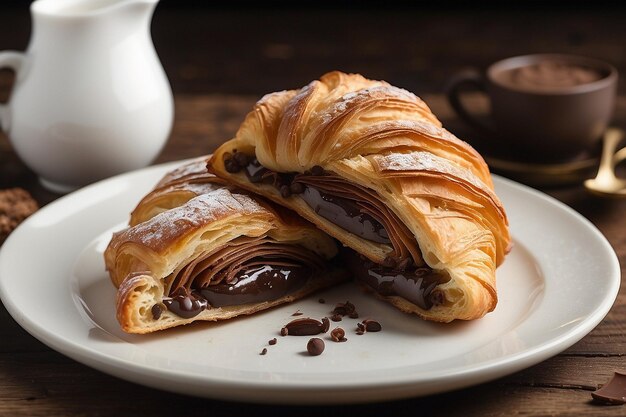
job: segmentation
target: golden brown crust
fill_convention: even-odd
[[[198,316],[188,319],[182,318],[166,310],[162,312],[159,320],[152,319],[151,306],[155,304],[155,300],[160,300],[163,296],[161,283],[148,274],[130,275],[119,289],[117,294],[116,305],[117,318],[122,329],[127,333],[144,334],[201,321],[220,321],[244,315],[250,315],[277,306],[295,301],[322,289],[338,284],[347,280],[349,276],[345,270],[339,269],[333,269],[311,277],[304,286],[297,291],[277,299],[261,303],[254,303],[242,305],[213,308],[202,311]]]
[[[317,165],[352,183],[375,191],[380,198],[414,234],[426,263],[432,268],[447,271],[452,279],[441,287],[446,293],[445,305],[425,310],[400,299],[388,300],[404,311],[409,310],[431,320],[444,321],[479,318],[494,308],[497,300],[495,276],[496,266],[502,263],[511,245],[506,213],[494,191],[490,172],[483,159],[473,148],[444,129],[425,103],[413,94],[380,81],[368,80],[359,75],[332,72],[309,84],[300,90],[275,93],[264,97],[246,118],[235,138],[219,147],[209,165],[209,170],[222,178],[292,209],[318,227],[378,264],[393,250],[390,246],[363,239],[344,230],[318,215],[298,195],[284,199],[272,185],[250,182],[244,173],[229,173],[224,167],[224,157],[235,150],[255,156],[264,167],[278,172],[303,173]]]
[[[222,186],[221,182],[205,172],[201,175],[198,160],[167,174],[154,190],[145,197],[134,211],[140,222],[114,234],[104,254],[106,268],[114,285],[118,288],[116,307],[118,320],[125,331],[133,333],[146,333],[201,320],[216,321],[254,312],[297,299],[316,290],[344,280],[349,276],[342,269],[324,271],[308,279],[304,287],[296,292],[272,301],[238,306],[206,309],[192,319],[184,319],[164,309],[158,320],[153,319],[151,308],[172,292],[172,281],[179,271],[199,257],[225,247],[235,240],[262,238],[270,242],[272,252],[281,245],[296,246],[311,254],[311,259],[330,259],[338,252],[333,240],[289,210],[275,206],[262,198]],[[190,187],[191,181],[203,177],[197,184],[209,186],[207,192],[196,196],[194,191],[203,189]],[[186,190],[187,194],[181,198],[180,190]]]

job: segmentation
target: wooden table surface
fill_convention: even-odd
[[[4,308],[0,310],[0,416],[100,416],[133,414],[137,416],[274,414],[283,415],[325,415],[354,412],[381,415],[497,416],[504,415],[576,415],[599,416],[626,415],[624,406],[600,406],[592,403],[590,393],[608,380],[615,370],[626,370],[626,294],[621,291],[614,306],[601,324],[582,340],[562,353],[536,366],[496,381],[454,392],[393,402],[351,406],[289,407],[233,403],[181,396],[133,384],[89,368],[50,349],[19,327]],[[396,38],[383,37],[370,48],[377,57],[372,64],[365,60],[345,62],[341,51],[333,50],[332,40],[325,38],[318,43],[304,36],[315,20],[303,19],[302,27],[289,23],[293,42],[281,38],[281,34],[259,34],[259,40],[250,31],[249,61],[240,55],[229,61],[226,55],[217,55],[221,61],[213,67],[199,49],[207,42],[176,49],[174,40],[166,41],[165,32],[154,29],[155,44],[160,40],[166,53],[162,57],[174,87],[176,102],[176,118],[171,138],[157,162],[171,161],[208,153],[234,133],[244,116],[261,93],[275,89],[296,87],[327,70],[345,64],[351,70],[392,81],[418,92],[451,130],[463,139],[471,136],[454,117],[442,96],[436,57],[444,55],[425,48],[422,58],[430,63],[425,69],[420,59],[417,71],[426,79],[412,84],[406,80],[411,70],[391,60],[380,61],[396,52],[384,53],[386,42],[391,42],[397,49]],[[626,264],[626,200],[602,200],[589,196],[580,185],[543,190],[575,209],[597,226],[615,249],[622,265],[622,277]],[[561,28],[569,28],[571,36],[558,43],[556,29],[546,31],[547,42],[556,50],[582,53],[593,50],[611,54],[615,35],[603,32],[616,27],[620,16],[599,13],[586,19],[576,14],[561,19]],[[59,197],[43,189],[34,175],[15,155],[6,137],[0,135],[0,188],[21,186],[32,193],[42,206]],[[0,21],[9,25],[8,33],[0,28],[0,49],[23,47],[28,36],[27,13],[20,9],[0,13]],[[202,39],[215,33],[195,26],[202,20],[195,12],[166,10],[154,20],[181,31],[180,42],[193,35]],[[493,45],[492,39],[508,27],[500,18],[491,32],[478,29],[484,16],[469,23],[455,15],[450,25],[473,35],[471,42]],[[464,47],[454,46],[458,55],[457,60],[443,59],[449,72],[467,63],[477,65],[502,57],[502,50],[476,49],[481,58],[477,61]],[[255,64],[254,51],[264,45],[266,54],[278,56],[273,76],[248,78],[249,66]],[[509,15],[509,26],[519,25],[520,35],[510,46],[514,52],[539,52],[526,42],[522,23]],[[222,11],[216,14],[205,12],[204,19],[222,31],[229,26],[222,21],[236,14]],[[615,123],[626,128],[626,98],[619,97]],[[0,76],[0,92],[6,97],[13,77],[3,72]],[[268,27],[278,24],[284,15],[264,19]],[[436,25],[429,23],[432,36],[448,39],[448,35],[437,32]],[[598,39],[590,28],[601,26],[603,35]],[[624,66],[623,54],[616,57],[618,68]],[[394,15],[397,21],[409,24],[404,17]],[[251,14],[243,14],[243,21],[251,22]],[[313,70],[305,64],[316,60],[323,62],[315,62]],[[333,52],[325,57],[324,46]],[[367,37],[366,30],[353,28]],[[550,19],[541,13],[536,19]],[[279,63],[292,66],[280,69]],[[546,30],[535,22],[535,28]],[[266,67],[261,73],[271,73]],[[421,21],[429,20],[420,14]]]

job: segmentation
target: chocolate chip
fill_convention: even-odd
[[[263,348],[261,352],[260,351],[260,355],[266,355],[267,353],[267,348]]]
[[[320,304],[324,304],[325,303],[325,299],[321,298],[319,298],[318,301]]]
[[[308,341],[307,345],[307,349],[308,353],[312,356],[318,356],[324,351],[325,345],[322,339],[318,338],[312,338]]]
[[[281,186],[280,187],[280,191],[281,197],[286,198],[290,197],[291,195],[290,187],[287,185],[283,185]]]
[[[159,319],[161,316],[163,309],[163,307],[159,304],[154,304],[151,309],[152,315],[154,320],[159,320]]]
[[[274,338],[268,341],[269,346],[270,345],[275,345],[277,344],[277,340],[278,339]]]
[[[329,330],[330,326],[330,322],[328,318],[327,317],[323,317],[325,318],[322,318],[322,332],[325,333]]]
[[[382,327],[379,322],[369,319],[365,319],[362,323],[364,327],[367,332],[378,332],[382,330]]]
[[[344,306],[339,306],[339,305],[335,307],[332,312],[334,315],[338,315],[342,316],[347,315],[347,313]]]
[[[236,161],[241,167],[244,167],[249,164],[250,160],[250,159],[247,154],[240,152],[236,152],[233,157]]]
[[[296,336],[315,335],[323,332],[324,324],[317,320],[310,318],[300,318],[292,321],[286,325],[283,329],[286,329],[287,335]]]
[[[347,301],[344,303],[338,303],[333,311],[333,314],[348,315],[353,314],[356,310],[355,305]]]
[[[227,172],[232,173],[236,173],[240,172],[242,168],[233,157],[229,159],[224,161],[224,165]]]
[[[358,313],[355,311],[353,312],[348,315],[350,319],[355,319],[359,317]]]
[[[304,192],[304,188],[303,184],[296,182],[292,182],[290,186],[290,190],[292,194],[300,194]]]
[[[338,327],[331,331],[331,339],[336,342],[340,342],[344,340],[341,339],[345,339],[345,332],[342,328]]]
[[[320,165],[316,165],[311,168],[311,174],[315,176],[319,176],[323,175],[325,171],[324,171],[323,167],[319,166]]]
[[[337,322],[342,321],[342,316],[339,314],[333,314],[330,318],[333,322]]]

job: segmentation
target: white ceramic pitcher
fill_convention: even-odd
[[[26,52],[0,51],[0,67],[16,70],[16,80],[9,102],[0,107],[0,121],[15,150],[25,163],[38,174],[43,185],[53,191],[66,192],[105,177],[148,165],[156,158],[168,138],[173,119],[173,100],[169,83],[154,49],[150,34],[151,17],[158,0],[37,0],[31,4],[33,32]]]

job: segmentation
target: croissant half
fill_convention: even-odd
[[[444,129],[424,102],[408,91],[354,74],[331,72],[299,90],[277,92],[264,96],[247,116],[234,138],[221,146],[208,163],[209,171],[241,187],[257,193],[293,210],[353,250],[347,256],[357,279],[379,296],[406,312],[413,312],[426,319],[447,322],[457,319],[476,319],[493,310],[497,301],[495,272],[509,250],[511,244],[506,213],[494,190],[489,170],[483,159],[473,148]]]
[[[255,312],[298,299],[316,290],[345,280],[349,275],[329,261],[338,251],[332,239],[290,211],[273,205],[265,200],[225,186],[222,180],[206,172],[204,158],[185,165],[167,174],[154,190],[142,200],[132,214],[130,227],[114,234],[105,252],[105,263],[113,283],[118,287],[116,304],[117,316],[123,330],[130,333],[147,333],[200,320],[215,321]]]

